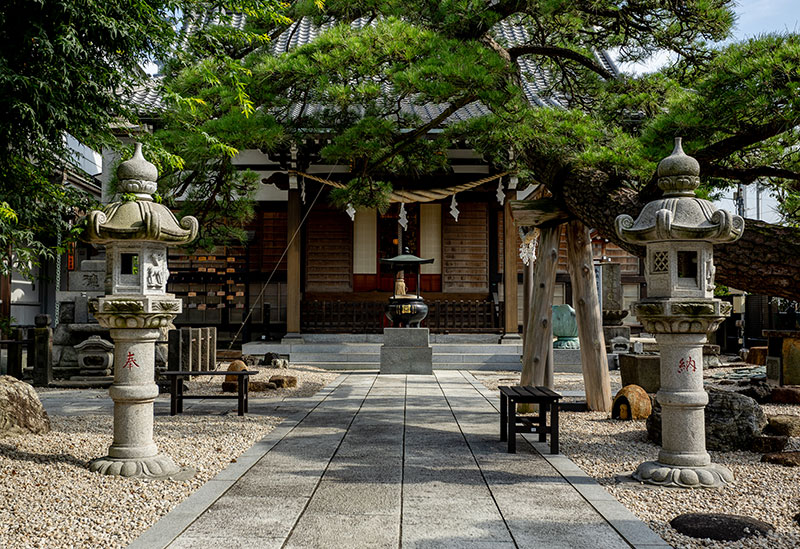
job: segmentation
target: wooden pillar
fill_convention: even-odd
[[[299,230],[301,219],[300,190],[291,188],[288,192],[288,214],[287,225],[288,235],[287,270],[287,301],[286,306],[287,336],[299,336],[300,332],[301,268],[301,240]]]
[[[527,327],[530,316],[530,312],[533,296],[533,283],[535,260],[531,260],[523,269],[523,319],[522,333],[527,334]]]
[[[554,384],[553,375],[552,344],[552,304],[554,291],[561,227],[558,225],[541,229],[533,283],[533,296],[524,339],[521,385],[547,386],[552,389]]]
[[[503,227],[504,263],[504,339],[511,340],[518,340],[518,293],[517,260],[518,253],[517,240],[517,229],[512,216],[511,201],[516,195],[516,191],[506,191],[506,197],[504,205]]]
[[[592,410],[610,412],[612,405],[608,365],[602,326],[602,318],[599,302],[594,271],[593,258],[589,229],[579,221],[570,221],[567,225],[567,260],[573,288],[573,303],[576,313],[580,345],[582,369],[588,408]]]

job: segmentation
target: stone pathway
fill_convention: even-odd
[[[438,370],[434,376],[379,376],[372,373],[345,374],[329,386],[266,437],[136,540],[130,547],[180,549],[214,547],[403,548],[579,548],[670,547],[564,456],[541,456],[530,444],[520,441],[517,454],[508,454],[499,439],[499,415],[496,410],[497,395],[488,391],[468,372]],[[535,446],[546,452],[546,446],[536,441]]]

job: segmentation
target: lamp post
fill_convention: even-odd
[[[105,474],[129,477],[170,477],[182,472],[170,457],[159,453],[153,438],[153,403],[159,389],[154,381],[155,369],[155,344],[160,334],[159,329],[167,326],[182,309],[182,301],[165,292],[169,272],[167,266],[167,246],[191,242],[198,234],[198,221],[192,217],[185,217],[179,222],[167,207],[153,201],[151,194],[156,190],[157,168],[142,157],[141,144],[137,142],[134,157],[120,164],[117,171],[120,191],[127,200],[110,203],[104,209],[89,212],[86,237],[87,242],[106,245],[106,261],[105,296],[98,298],[94,315],[102,326],[107,327],[114,342],[114,381],[108,392],[114,402],[114,438],[107,455],[90,462],[90,470]]]
[[[730,304],[714,298],[713,244],[732,242],[740,237],[744,229],[744,218],[722,210],[717,210],[709,201],[695,197],[694,190],[699,184],[699,162],[683,153],[680,138],[676,138],[674,152],[659,163],[657,170],[659,187],[664,191],[664,197],[647,203],[636,220],[626,214],[616,218],[616,232],[624,241],[646,246],[646,278],[649,297],[634,304],[634,313],[647,331],[655,335],[661,358],[661,387],[656,396],[662,407],[662,446],[657,461],[642,462],[633,475],[635,479],[652,484],[685,487],[716,487],[732,481],[734,476],[726,467],[711,463],[705,444],[704,410],[709,398],[703,387],[702,348],[708,337],[730,313]]]

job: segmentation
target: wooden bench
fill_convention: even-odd
[[[546,387],[522,386],[499,386],[501,399],[500,414],[500,441],[508,441],[508,453],[516,453],[516,433],[538,433],[540,442],[546,442],[546,434],[550,432],[550,449],[552,454],[559,454],[558,425],[558,415],[559,401],[562,396]],[[539,404],[538,417],[519,417],[516,413],[516,404]],[[548,408],[550,409],[551,421],[547,427],[546,414]]]
[[[170,407],[170,415],[175,415],[183,412],[183,399],[238,399],[238,415],[243,416],[248,410],[248,388],[249,376],[257,374],[257,371],[200,371],[168,370],[162,373],[171,380],[170,389],[171,400]],[[183,391],[183,385],[182,380],[191,376],[213,376],[215,375],[236,376],[238,384],[238,395],[185,395]]]

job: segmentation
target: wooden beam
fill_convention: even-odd
[[[504,312],[504,334],[513,334],[514,337],[518,337],[518,288],[517,265],[518,250],[517,243],[517,230],[511,212],[511,198],[517,194],[515,190],[506,192],[506,198],[504,208],[503,226],[504,230],[503,240],[504,252]]]
[[[299,230],[301,219],[300,190],[291,188],[288,192],[288,205],[287,228],[289,244],[287,254],[287,301],[286,305],[287,334],[300,334],[301,272],[301,236]]]
[[[558,205],[554,199],[550,198],[543,198],[536,200],[516,200],[510,201],[511,212],[516,226],[528,226],[543,227],[560,224],[573,219],[572,215]]]
[[[573,290],[573,302],[576,312],[580,345],[582,369],[588,409],[596,411],[610,412],[612,405],[609,372],[602,325],[602,318],[599,302],[594,270],[591,240],[588,228],[579,221],[572,221],[567,224],[567,259]]]

